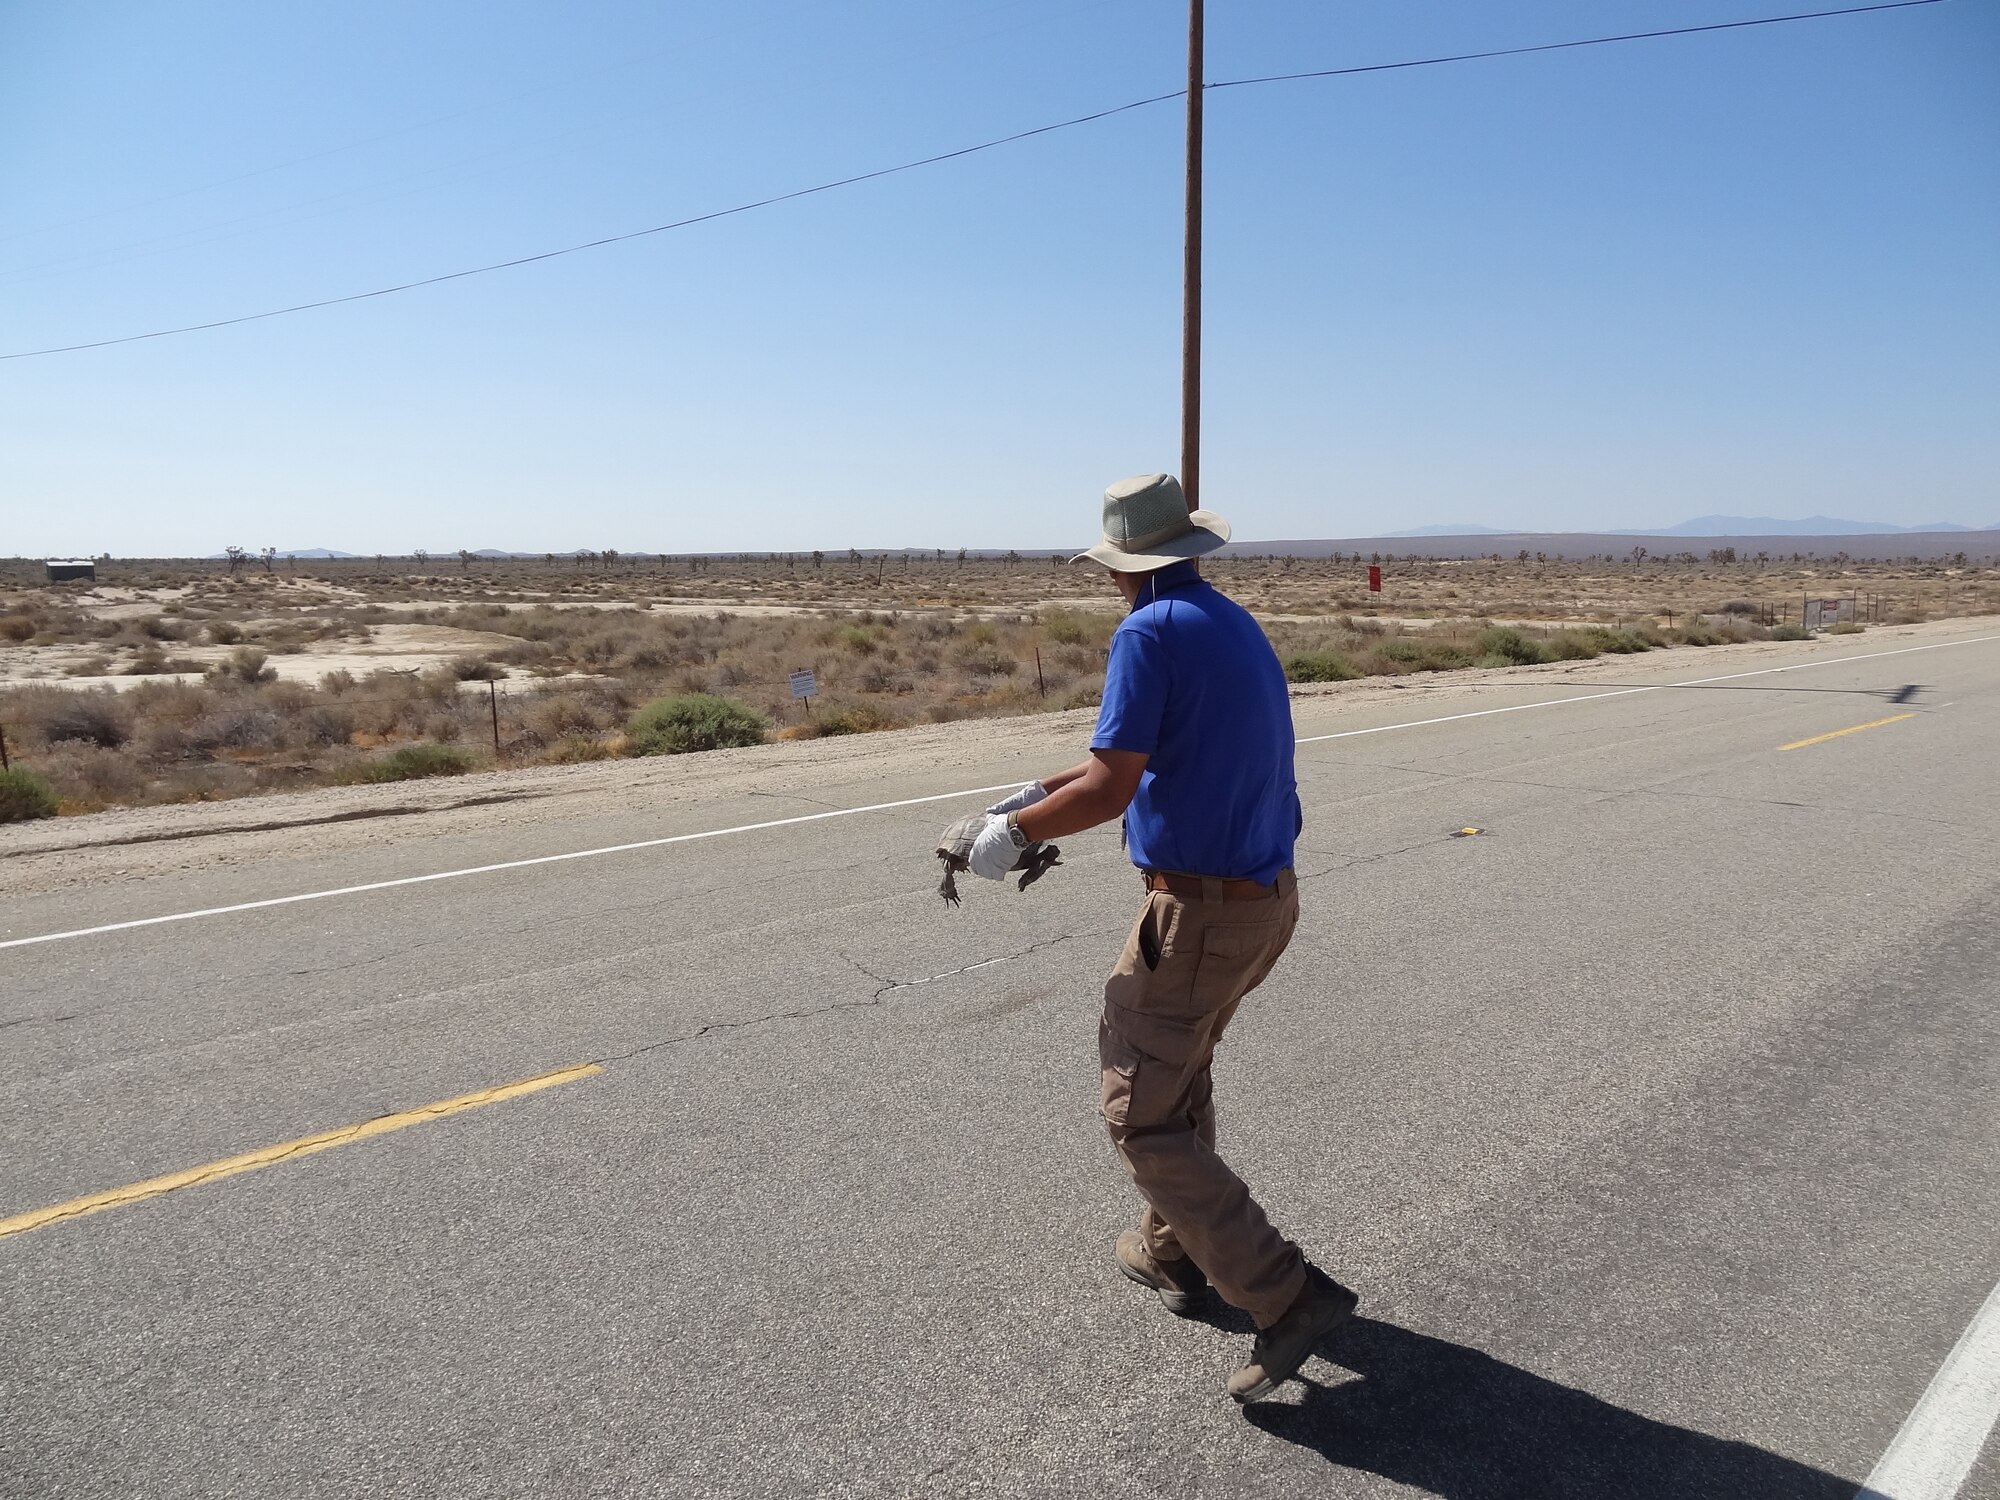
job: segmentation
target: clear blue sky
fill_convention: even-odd
[[[1206,500],[1248,538],[1367,535],[1438,521],[1568,530],[1664,525],[1701,513],[2000,522],[2000,0],[1954,0],[1922,9],[1210,95]],[[703,550],[1086,544],[1106,481],[1177,462],[1180,105],[1171,102],[992,152],[686,230],[366,303],[115,348],[0,363],[0,553],[189,554],[243,547]],[[621,232],[966,144],[1177,87],[1184,67],[1178,0],[739,0],[729,5],[361,0],[333,8],[223,0],[17,0],[0,6],[0,353],[137,332],[350,292]],[[1745,0],[1210,0],[1210,79],[1366,63],[1817,8]]]

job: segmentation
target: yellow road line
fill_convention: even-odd
[[[1847,735],[1891,724],[1915,717],[1916,713],[1910,712],[1892,716],[1790,743],[1779,747],[1780,751],[1789,751],[1821,743]]]
[[[0,1238],[156,1197],[179,1189],[205,1183],[531,1093],[602,1072],[600,1065],[589,1063],[470,1093],[433,1104],[382,1116],[236,1156],[0,1220]]]

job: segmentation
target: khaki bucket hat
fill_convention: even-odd
[[[1214,551],[1228,541],[1231,529],[1223,517],[1205,510],[1188,511],[1182,486],[1173,475],[1153,473],[1121,480],[1105,490],[1103,506],[1103,541],[1070,559],[1073,563],[1088,559],[1120,572],[1147,572]]]

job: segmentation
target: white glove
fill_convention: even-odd
[[[975,840],[967,857],[970,872],[985,879],[998,881],[1007,877],[1023,852],[1015,846],[1006,814],[989,814],[986,825]]]
[[[1049,795],[1047,790],[1039,780],[1024,786],[1001,801],[985,809],[990,814],[1004,815],[1010,812],[1022,810],[1039,802]]]

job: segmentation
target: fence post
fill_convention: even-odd
[[[497,683],[489,678],[489,703],[491,718],[493,746],[496,757],[500,754],[500,741],[497,710]]]
[[[6,770],[11,769],[6,749],[4,729],[4,725],[0,725],[0,770]]]
[[[1039,696],[1046,698],[1046,689],[1039,646],[1036,646],[1034,650]]]

